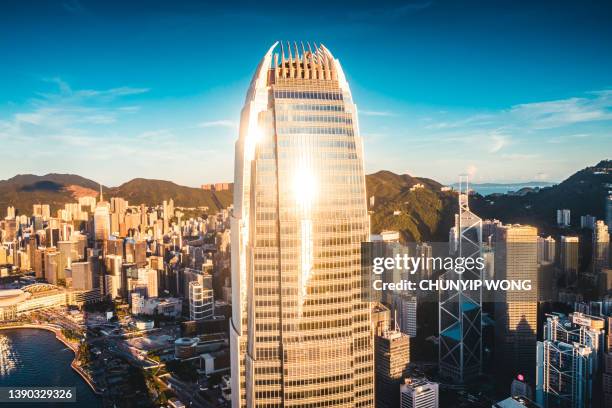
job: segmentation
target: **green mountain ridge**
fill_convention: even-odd
[[[79,195],[98,195],[100,185],[95,181],[72,174],[57,174],[53,173],[41,176],[31,175],[18,175],[10,179],[0,181],[0,210],[12,205],[22,214],[31,214],[33,204],[50,204],[52,213],[63,207],[65,203],[75,202]],[[213,212],[228,206],[232,203],[232,190],[218,192],[183,186],[169,181],[137,178],[115,187],[101,186],[106,199],[113,197],[120,197],[128,200],[130,204],[137,205],[142,203],[148,205],[156,205],[161,203],[165,200],[173,199],[176,206],[189,207],[209,207]]]
[[[383,170],[366,176],[366,186],[372,233],[379,233],[384,230],[399,230],[406,241],[447,241],[449,228],[454,224],[454,215],[457,211],[456,192],[442,190],[443,185],[431,179],[418,177]],[[520,223],[534,225],[544,232],[555,229],[556,209],[567,208],[572,211],[572,225],[579,225],[579,216],[589,214],[603,220],[605,212],[605,198],[612,189],[612,160],[604,160],[596,165],[580,170],[559,184],[530,191],[521,196],[502,194],[484,196],[477,194],[471,195],[470,208],[483,219],[496,218],[505,223]],[[74,202],[78,194],[97,195],[99,184],[91,180],[72,174],[51,174],[40,176],[27,174],[0,181],[0,211],[13,204],[23,215],[31,213],[33,204],[50,203],[53,212],[68,202]],[[232,189],[218,192],[183,186],[169,181],[140,178],[136,178],[116,187],[101,186],[106,197],[123,197],[133,204],[156,205],[172,197],[177,207],[209,207],[212,212],[228,206],[232,203]]]
[[[571,213],[571,222],[573,226],[579,225],[580,216],[589,214],[603,220],[605,216],[605,201],[606,197],[612,189],[612,160],[603,160],[594,166],[587,167],[575,173],[560,183],[550,187],[545,187],[537,191],[529,192],[522,196],[505,195],[485,196],[475,195],[471,202],[471,209],[482,218],[496,218],[506,223],[520,223],[533,225],[544,231],[554,230],[556,222],[556,209],[569,209]]]
[[[371,233],[379,233],[384,230],[399,230],[406,241],[444,241],[448,239],[448,230],[454,221],[454,214],[456,210],[456,200],[453,192],[441,192],[443,185],[431,179],[414,177],[407,175],[398,175],[389,171],[381,171],[366,176],[366,186],[371,214]],[[412,188],[417,185],[422,185],[422,188]],[[375,198],[372,206],[371,197]]]

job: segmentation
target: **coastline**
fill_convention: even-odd
[[[0,326],[0,330],[21,329],[37,329],[49,331],[54,333],[57,340],[61,342],[73,352],[74,357],[70,365],[73,370],[87,383],[94,394],[98,396],[102,396],[103,392],[97,388],[93,382],[80,366],[77,363],[77,359],[78,347],[67,340],[63,335],[61,331],[61,328],[50,325],[19,324],[12,326]]]

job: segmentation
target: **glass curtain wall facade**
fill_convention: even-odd
[[[276,43],[264,57],[252,80],[241,116],[240,137],[236,144],[234,203],[231,229],[233,310],[231,326],[232,368],[232,407],[374,407],[373,343],[369,303],[361,302],[360,285],[360,244],[369,238],[362,142],[359,134],[357,111],[349,88],[339,63],[325,47],[301,43],[285,44]]]

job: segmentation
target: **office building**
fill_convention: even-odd
[[[544,326],[543,341],[537,343],[536,398],[536,402],[545,407],[555,407],[586,408],[591,407],[594,381],[598,374],[603,351],[605,321],[601,318],[586,315],[576,312],[567,317],[562,314],[556,313],[548,316]]]
[[[537,323],[537,314],[538,298],[537,229],[531,226],[514,224],[501,226],[496,229],[495,238],[495,279],[502,280],[531,281],[532,291],[521,290],[495,291],[495,349],[497,364],[502,368],[498,371],[504,379],[514,378],[518,374],[532,373],[534,369]]]
[[[598,273],[607,268],[610,264],[610,235],[608,231],[608,227],[602,220],[598,220],[595,224],[593,232],[593,272]]]
[[[100,201],[97,205],[94,212],[94,233],[95,239],[101,241],[106,240],[110,237],[111,233],[110,218],[110,205],[104,201]]]
[[[191,281],[189,284],[189,293],[188,295],[190,320],[199,320],[210,319],[214,317],[214,301],[212,288],[207,287],[204,283],[196,281]]]
[[[410,358],[410,338],[396,328],[395,330],[386,330],[375,337],[375,356],[376,378],[376,408],[388,408],[397,407],[399,403],[399,395],[398,390],[403,378],[407,377]]]
[[[396,294],[393,298],[393,313],[396,318],[401,332],[411,337],[416,337],[417,333],[417,297],[403,294]]]
[[[609,347],[607,352],[604,355],[604,366],[602,380],[602,390],[604,395],[605,407],[607,408],[612,406],[612,352]]]
[[[112,197],[110,203],[111,208],[110,209],[112,213],[123,214],[125,214],[127,210],[128,206],[128,201],[122,198],[118,197]]]
[[[536,402],[545,408],[551,407],[574,408],[591,408],[592,394],[594,374],[593,368],[596,358],[591,348],[579,343],[568,343],[552,340],[546,340],[537,343],[536,394]]]
[[[593,230],[595,226],[596,221],[597,221],[596,217],[587,214],[580,217],[580,227],[584,229],[589,229]]]
[[[558,209],[557,212],[557,225],[561,227],[567,227],[571,225],[571,213],[569,209]]]
[[[550,236],[546,237],[547,238],[539,237],[537,238],[538,242],[538,246],[537,259],[538,264],[554,263],[556,258],[556,243],[555,239]]]
[[[57,241],[58,261],[58,271],[60,271],[59,278],[64,279],[63,273],[64,269],[71,267],[72,262],[76,262],[81,260],[78,251],[77,241]]]
[[[87,291],[92,290],[96,285],[94,274],[92,268],[91,262],[74,262],[71,264],[72,286],[70,286],[74,289]]]
[[[546,340],[563,342],[568,344],[579,343],[590,348],[592,352],[595,356],[593,364],[593,368],[594,372],[599,371],[599,362],[603,360],[603,355],[605,340],[605,319],[598,317],[588,315],[578,312],[574,312],[568,316],[558,313],[547,315],[543,335]]]
[[[384,304],[377,302],[373,302],[371,312],[371,326],[374,336],[381,335],[385,331],[390,330],[392,322],[391,317],[390,310]]]
[[[605,222],[608,227],[609,231],[609,233],[612,233],[612,194],[611,194],[606,197],[605,202]]]
[[[43,253],[43,261],[44,277],[48,283],[55,285],[62,283],[58,276],[58,254],[55,247],[51,247],[46,249]]]
[[[33,211],[32,215],[41,217],[44,220],[48,220],[50,217],[50,208],[49,204],[34,204],[33,207]]]
[[[232,406],[336,407],[343,406],[374,407],[374,353],[370,322],[370,306],[360,297],[360,243],[368,240],[369,231],[363,162],[363,148],[358,126],[357,110],[340,64],[324,46],[294,44],[275,44],[266,54],[259,65],[249,88],[241,118],[240,135],[236,145],[234,204],[231,222],[232,312],[230,331],[232,363]]]
[[[436,383],[428,381],[424,379],[417,379],[409,378],[404,380],[404,382],[400,387],[400,408],[439,408],[439,385]]]
[[[448,378],[457,383],[465,383],[474,380],[482,371],[482,289],[450,289],[439,291],[439,305],[438,309],[440,341],[438,350],[439,372],[442,377]],[[455,214],[455,225],[449,231],[449,251],[451,255],[465,259],[475,260],[481,256],[483,247],[482,238],[482,220],[469,209],[469,191],[467,176],[461,176],[458,198],[459,213]],[[478,281],[482,279],[484,271],[473,266],[460,271],[449,269],[442,276],[443,280],[458,284],[462,281]]]
[[[579,249],[579,237],[575,236],[561,236],[560,255],[560,265],[563,272],[568,276],[573,276],[577,275],[579,258],[578,259]]]
[[[89,212],[93,212],[95,210],[97,199],[96,201],[96,197],[92,196],[86,196],[82,197],[78,197],[78,204],[81,209],[81,210],[85,210]],[[84,208],[82,207],[90,207],[88,208],[82,209]]]
[[[133,268],[128,271],[127,278],[127,288],[129,292],[138,291],[144,296],[148,298],[153,298],[159,296],[158,271],[150,268]]]
[[[124,296],[123,291],[126,287],[122,278],[122,264],[123,260],[121,255],[106,255],[104,260],[106,269],[105,282],[105,294],[109,296],[113,299],[119,296]]]

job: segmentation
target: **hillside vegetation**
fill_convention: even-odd
[[[79,196],[88,195],[99,196],[99,184],[94,181],[73,174],[48,174],[43,176],[29,175],[19,175],[7,180],[0,181],[0,208],[3,213],[8,205],[15,206],[19,213],[31,214],[33,204],[50,204],[52,212],[63,207],[65,203],[75,202]],[[231,190],[216,192],[178,185],[168,181],[138,178],[132,180],[117,187],[101,187],[106,199],[113,197],[120,197],[128,200],[131,205],[138,205],[142,203],[149,205],[156,205],[172,198],[176,206],[191,207],[209,207],[213,212],[231,205],[232,197]]]
[[[387,171],[380,171],[366,176],[366,185],[372,233],[379,233],[384,230],[399,230],[406,241],[447,241],[450,227],[454,224],[454,215],[457,211],[457,198],[454,192],[441,190],[442,185],[434,180],[397,174]],[[471,209],[482,218],[496,218],[505,223],[521,223],[533,225],[544,231],[554,229],[557,209],[566,208],[571,209],[573,225],[578,225],[580,215],[591,214],[602,220],[605,216],[605,198],[612,187],[612,160],[604,160],[594,166],[578,171],[560,184],[538,190],[525,190],[524,195],[492,194],[484,197],[475,193],[470,200]],[[0,182],[0,208],[3,213],[8,205],[14,205],[22,214],[31,214],[33,204],[49,203],[54,211],[84,194],[98,195],[99,183],[76,175],[66,174],[49,174],[44,176],[20,175]],[[116,187],[103,187],[105,197],[123,197],[133,204],[156,205],[172,197],[177,207],[209,207],[212,212],[228,206],[232,203],[232,191],[213,192],[196,188],[181,186],[169,181],[138,178]]]

